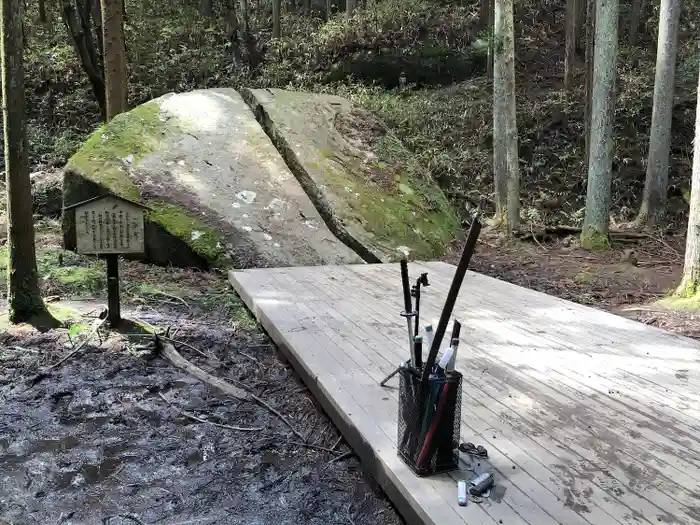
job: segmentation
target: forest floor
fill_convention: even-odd
[[[66,328],[42,334],[25,325],[0,330],[0,524],[136,525],[141,524],[363,524],[398,525],[403,521],[379,488],[363,474],[358,460],[293,370],[278,358],[275,347],[220,274],[150,266],[134,262],[121,262],[123,316],[169,331],[178,351],[189,361],[235,385],[247,388],[287,418],[295,429],[307,439],[303,442],[265,408],[253,402],[235,400],[182,372],[144,346],[144,338],[102,331],[88,339],[79,354],[43,374],[85,340],[104,303],[103,263],[61,251],[58,223],[41,221],[38,238],[39,263],[45,276],[42,287],[56,316],[66,320]],[[218,424],[249,428],[245,432],[204,423],[194,418]]]

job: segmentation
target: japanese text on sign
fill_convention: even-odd
[[[142,253],[144,249],[144,222],[143,211],[140,207],[113,197],[106,198],[87,203],[83,206],[76,207],[76,236],[78,253],[96,254]]]

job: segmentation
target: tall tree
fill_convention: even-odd
[[[586,205],[583,229],[581,235],[581,246],[587,249],[601,249],[609,246],[609,215],[611,196],[613,149],[613,131],[615,103],[616,66],[618,50],[618,30],[619,0],[596,0],[596,17],[594,63],[592,90],[590,139],[590,153],[588,173]]]
[[[590,151],[590,137],[591,115],[593,68],[594,57],[595,37],[595,0],[586,0],[586,17],[585,32],[586,36],[585,57],[586,70],[585,81],[585,104],[584,127],[585,142],[584,163],[586,171],[588,171]]]
[[[84,70],[88,77],[103,117],[106,119],[104,74],[100,63],[98,50],[92,37],[92,27],[90,22],[91,14],[89,2],[74,2],[74,0],[61,0],[61,13],[70,39],[81,61]]]
[[[630,15],[630,21],[628,33],[628,45],[632,47],[636,46],[638,34],[639,32],[640,22],[644,16],[646,9],[646,0],[632,0]]]
[[[683,274],[680,286],[676,289],[676,295],[683,297],[695,297],[700,291],[700,76],[699,74],[698,83],[693,160],[690,206]]]
[[[272,7],[273,29],[273,38],[280,38],[281,34],[281,22],[280,18],[281,6],[281,0],[272,0]]]
[[[346,0],[346,13],[348,17],[352,16],[352,15],[356,8],[356,0]]]
[[[211,0],[201,0],[200,8],[200,12],[202,16],[208,17],[212,17],[213,15],[213,1]]]
[[[487,58],[487,78],[491,79],[493,78],[494,56],[494,0],[485,0],[485,7],[487,10],[488,37]]]
[[[565,23],[565,50],[564,73],[564,86],[566,91],[570,93],[573,88],[574,78],[574,70],[576,49],[577,21],[579,10],[577,0],[567,0],[566,6]]]
[[[106,119],[110,120],[127,109],[127,86],[124,37],[122,4],[121,0],[101,0],[102,13],[103,19],[102,24],[103,38],[106,104]]]
[[[23,60],[23,0],[2,0],[1,11],[2,24],[0,37],[1,45],[2,86],[4,129],[4,154],[6,173],[8,236],[8,298],[10,322],[16,323],[49,320],[51,325],[56,324],[45,307],[40,294],[36,259],[31,188],[29,173],[25,113],[24,69]]]
[[[653,225],[663,213],[665,208],[668,179],[672,116],[675,83],[676,61],[680,14],[682,10],[682,0],[661,0],[657,50],[653,109],[646,177],[642,204],[637,220],[637,226]]]
[[[508,234],[519,226],[519,197],[520,185],[518,143],[516,116],[514,34],[513,11],[513,0],[495,0],[494,7],[494,61],[494,176],[496,191],[497,220],[505,218]]]
[[[39,0],[38,4],[39,14],[39,21],[43,24],[47,23],[48,19],[47,16],[46,5],[45,0]]]

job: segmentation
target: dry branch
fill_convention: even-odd
[[[257,427],[241,427],[217,423],[206,420],[195,415],[187,411],[181,409],[177,407],[170,401],[161,393],[157,394],[169,405],[179,413],[184,416],[195,421],[206,424],[221,428],[238,431],[260,431],[264,429]]]
[[[107,316],[97,322],[95,322],[92,329],[78,346],[74,350],[64,357],[55,363],[47,367],[43,372],[46,373],[62,364],[77,354],[98,331],[101,326],[107,321]]]
[[[161,354],[173,365],[185,371],[194,377],[219,389],[223,392],[236,398],[242,400],[253,400],[262,406],[286,424],[289,429],[300,439],[304,442],[304,436],[292,426],[291,422],[275,409],[258,397],[248,391],[233,385],[221,379],[206,372],[188,361],[176,350],[172,344],[166,341],[160,341]]]

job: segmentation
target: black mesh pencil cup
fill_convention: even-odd
[[[451,371],[441,376],[431,376],[425,391],[421,390],[421,380],[420,371],[409,367],[402,367],[399,372],[400,378],[397,451],[402,460],[419,476],[427,476],[458,469],[460,429],[462,376],[459,372]]]

